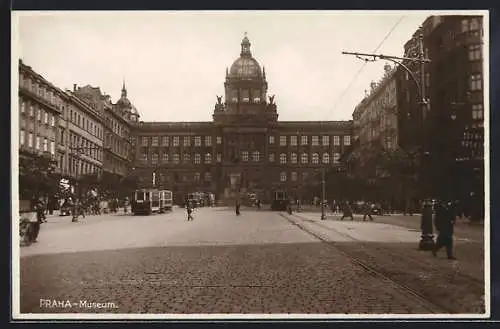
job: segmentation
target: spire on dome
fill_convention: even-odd
[[[241,44],[241,51],[240,55],[243,57],[251,57],[251,53],[250,48],[251,44],[247,36],[247,32],[245,32],[244,35],[244,37]]]
[[[123,83],[121,92],[121,96],[123,97],[127,97],[127,91],[125,85],[125,78],[123,78]]]

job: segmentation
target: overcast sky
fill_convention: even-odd
[[[224,95],[225,70],[239,57],[241,41],[246,31],[251,43],[252,56],[265,68],[269,87],[268,95],[275,94],[280,120],[349,120],[356,105],[362,98],[371,81],[380,79],[385,61],[368,63],[351,87],[345,92],[363,63],[353,56],[341,55],[342,51],[373,52],[399,20],[400,22],[376,52],[402,56],[403,45],[431,12],[377,12],[367,13],[327,12],[226,12],[13,12],[14,42],[20,58],[28,65],[58,87],[71,89],[73,84],[98,86],[117,102],[124,77],[129,98],[139,111],[143,121],[210,121],[217,95]]]

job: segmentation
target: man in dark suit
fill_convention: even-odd
[[[438,233],[437,241],[435,247],[432,251],[434,256],[437,256],[437,252],[444,246],[446,248],[447,258],[451,260],[455,260],[456,259],[453,254],[453,234],[456,215],[455,208],[453,202],[440,202],[437,206],[435,214],[435,223],[436,229]]]

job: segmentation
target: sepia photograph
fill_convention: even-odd
[[[12,11],[11,113],[12,213],[12,315],[13,320],[234,319],[407,319],[489,318],[490,312],[489,143],[489,11]]]

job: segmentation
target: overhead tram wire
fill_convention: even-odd
[[[360,68],[356,73],[354,77],[349,84],[346,89],[345,89],[337,100],[332,109],[329,113],[326,119],[327,119],[327,121],[330,116],[338,106],[344,97],[351,88],[354,83],[357,79],[365,67],[368,61],[373,61],[365,59],[365,61]],[[376,53],[379,49],[385,42],[392,33],[400,23],[405,17],[406,16],[401,16],[399,20],[395,23],[375,49],[374,49],[372,53]]]

